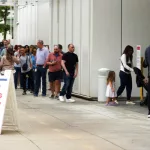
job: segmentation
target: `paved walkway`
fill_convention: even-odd
[[[100,104],[96,102],[90,102],[82,100],[77,99],[77,102],[73,104],[60,103],[59,101],[41,97],[35,98],[29,94],[30,95],[24,96],[21,95],[21,91],[17,91],[17,97],[19,110],[20,128],[21,132],[9,131],[4,131],[0,138],[0,150],[150,150],[150,119],[147,119],[147,108],[141,108],[139,105],[135,106],[127,106],[123,104],[118,107],[107,107],[103,104]]]

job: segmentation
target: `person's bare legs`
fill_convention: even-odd
[[[61,86],[61,81],[59,81],[59,92],[60,94]]]
[[[108,97],[106,102],[106,106],[107,105],[110,103],[111,99],[112,98]]]
[[[50,82],[50,87],[52,96],[54,96],[55,88],[55,82]]]
[[[60,82],[61,84],[60,80],[56,80],[55,83],[55,97],[57,97],[60,92]]]

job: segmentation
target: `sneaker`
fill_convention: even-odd
[[[49,98],[52,98],[53,100],[54,96],[52,93],[52,96],[51,94]]]
[[[118,105],[114,102],[110,102],[105,105],[107,106],[116,106]]]
[[[74,103],[76,101],[72,99],[66,99],[66,102],[69,103]]]
[[[148,114],[148,118],[150,118],[150,111]]]
[[[38,97],[38,95],[36,94],[34,94],[34,97]]]
[[[119,102],[117,100],[113,101],[117,104],[119,104]]]
[[[59,100],[62,102],[64,102],[65,101],[63,96],[59,96]]]
[[[22,94],[22,95],[26,95],[26,94],[25,90]]]
[[[127,101],[126,104],[129,105],[127,104],[131,105],[135,105],[135,103],[131,101]]]

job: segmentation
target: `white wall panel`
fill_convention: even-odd
[[[32,32],[31,40],[31,44],[34,44],[35,46],[36,42],[36,6],[33,7],[32,5],[31,13],[32,17],[31,15],[31,21],[32,19],[31,24],[31,34]]]
[[[80,58],[81,64],[80,62],[81,72],[80,71],[81,79],[81,94],[84,95],[89,96],[90,92],[90,61],[90,55],[89,57],[90,51],[90,0],[82,0],[81,5],[81,54]]]
[[[52,21],[53,27],[53,44],[52,42],[53,45],[58,44],[58,5],[57,0],[53,0],[53,23]]]
[[[58,43],[62,44],[64,48],[64,51],[67,51],[66,46],[66,0],[60,0],[59,7],[59,35],[58,39],[59,37]]]
[[[45,1],[39,1],[38,4],[38,16],[37,14],[38,18],[38,23],[37,21],[38,25],[38,33],[37,37],[38,39],[42,39],[43,40],[45,44],[49,44],[49,2]]]
[[[97,97],[97,92],[98,69],[105,67],[115,71],[116,75],[117,87],[119,86],[119,60],[121,53],[125,46],[129,44],[135,47],[138,44],[142,45],[142,56],[144,53],[145,48],[149,45],[150,33],[150,20],[149,18],[150,10],[148,6],[150,5],[150,0],[123,0],[123,9],[122,24],[123,22],[122,38],[123,42],[121,48],[121,0],[60,0],[59,6],[56,0],[39,0],[37,3],[37,12],[36,9],[36,2],[34,6],[27,6],[24,8],[18,10],[19,25],[18,28],[18,43],[23,45],[28,44],[36,44],[37,39],[43,39],[46,44],[51,44],[51,48],[55,44],[61,43],[64,47],[64,51],[67,51],[67,44],[72,43],[75,45],[76,49],[75,53],[77,53],[79,57],[79,75],[75,83],[74,88],[74,92],[84,95],[88,96]],[[138,97],[139,93],[134,82],[133,95]],[[23,5],[26,1],[22,0]],[[53,5],[49,4],[53,1]],[[135,77],[132,81],[135,82]]]
[[[31,5],[28,5],[26,8],[26,16],[27,14],[26,18],[26,22],[27,26],[26,33],[27,34],[26,37],[26,44],[29,45],[31,44],[31,39],[32,35],[31,30],[32,29],[31,22],[32,21],[31,18],[32,14],[31,16],[31,8],[32,10]]]
[[[68,44],[72,43],[73,41],[72,42],[73,38],[72,40],[73,36],[73,7],[72,3],[73,5],[72,1],[74,0],[66,0],[66,49],[68,49],[67,46],[68,48]]]
[[[81,70],[80,72],[81,66],[80,68],[81,64],[80,57],[81,51],[80,46],[81,48],[81,0],[73,0],[73,43],[75,46],[75,52],[78,56],[79,60],[79,73],[77,78],[76,78],[73,91],[76,93],[81,94],[80,83],[81,79],[80,81],[80,74]]]
[[[91,77],[90,82],[91,82],[90,86],[91,94],[92,97],[97,97],[98,89],[98,69],[103,68],[108,68],[115,71],[116,75],[117,85],[119,84],[119,79],[118,75],[119,71],[119,60],[121,52],[121,1],[119,0],[94,0],[93,3],[93,47],[92,52],[91,73]]]

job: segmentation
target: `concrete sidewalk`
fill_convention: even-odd
[[[97,102],[90,102],[78,99],[76,103],[72,104],[64,103],[60,103],[59,101],[41,97],[35,98],[31,95],[23,96],[21,94],[22,91],[18,90],[17,93],[17,97],[19,110],[20,128],[20,132],[10,131],[4,131],[0,138],[0,150],[150,150],[150,119],[147,119],[147,108],[141,107],[139,105],[133,106],[127,106],[122,102],[120,106],[114,107],[106,106]]]

